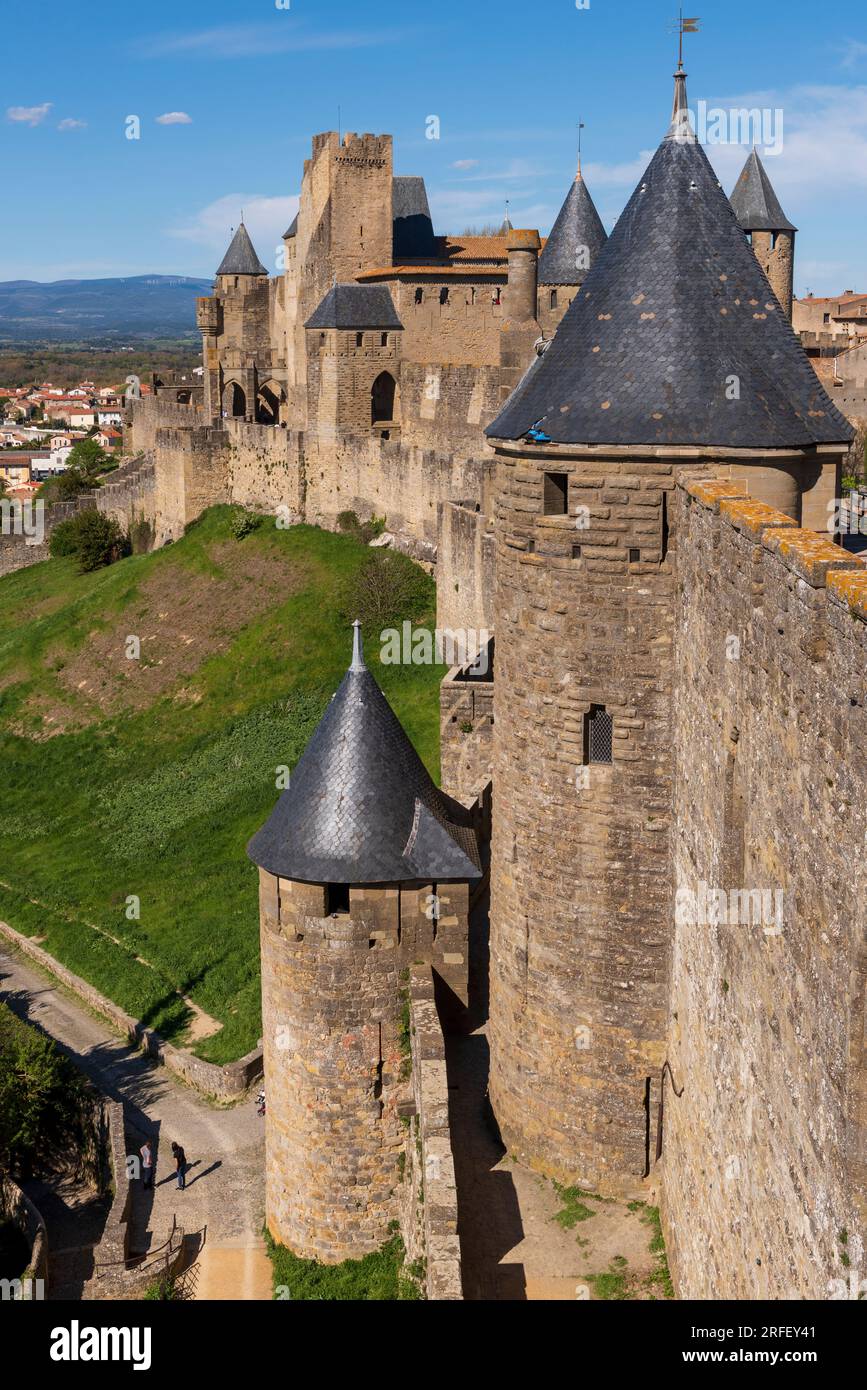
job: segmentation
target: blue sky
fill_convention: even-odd
[[[293,215],[311,133],[336,127],[339,105],[343,130],[391,132],[395,139],[395,172],[425,175],[437,232],[459,232],[469,225],[501,219],[507,197],[513,223],[548,230],[574,174],[576,121],[585,121],[583,163],[588,185],[609,230],[668,124],[676,40],[667,32],[675,8],[666,0],[542,0],[415,0],[263,0],[151,1],[145,6],[43,0],[41,5],[6,8],[0,142],[5,191],[0,240],[0,279],[90,277],[147,273],[212,275],[242,207],[259,254],[272,267],[279,235]],[[759,107],[782,115],[782,151],[765,162],[785,211],[798,227],[796,292],[867,289],[867,13],[864,0],[789,0],[775,8],[739,0],[704,2],[700,34],[685,39],[691,108]],[[726,191],[730,191],[749,147],[732,143],[707,146]],[[141,139],[125,138],[129,116],[140,118]],[[439,140],[425,138],[430,116],[439,117]],[[779,140],[780,117],[773,115],[768,138]]]

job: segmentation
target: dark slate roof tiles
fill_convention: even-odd
[[[217,275],[268,275],[268,269],[260,262],[243,221],[239,226],[217,271]]]
[[[393,182],[393,261],[395,265],[406,259],[434,257],[436,251],[433,226],[424,179],[418,176],[394,176]]]
[[[402,325],[387,286],[380,284],[336,284],[330,289],[304,326],[310,329],[336,328],[341,329],[402,329]]]
[[[764,449],[849,441],[853,430],[822,387],[776,299],[702,149],[694,138],[678,138],[674,121],[544,355],[530,369],[485,433],[492,438],[521,439],[535,425],[555,443],[693,445]],[[730,399],[732,378],[736,378],[740,399]]]
[[[783,212],[766,171],[757,153],[754,149],[747,159],[731,195],[730,202],[740,226],[745,230],[793,231],[797,230]]]
[[[359,638],[351,664],[266,824],[250,840],[247,853],[258,866],[285,878],[318,883],[372,883],[467,881],[480,877],[478,847],[469,812],[436,787],[375,680],[362,661]]]
[[[551,231],[539,261],[539,283],[549,285],[578,285],[585,279],[605,244],[607,236],[585,182],[579,174],[574,180]]]

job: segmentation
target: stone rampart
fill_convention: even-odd
[[[664,1086],[664,1227],[676,1288],[681,1298],[826,1298],[866,1276],[864,1242],[867,1195],[867,1052],[865,1048],[867,855],[867,565],[726,482],[694,482],[678,489],[679,595],[674,651],[676,677],[670,745],[675,766],[674,887],[667,1054],[672,1074]]]

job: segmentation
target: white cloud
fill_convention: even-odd
[[[285,18],[275,14],[275,20],[266,24],[228,25],[187,33],[166,33],[135,42],[135,51],[146,59],[186,55],[220,59],[267,55],[279,52],[365,48],[399,41],[407,36],[407,31],[389,30],[310,32],[295,22],[287,23]]]
[[[610,164],[595,161],[587,162],[582,160],[582,173],[592,195],[594,187],[621,187],[631,192],[645,171],[653,155],[652,150],[642,150],[634,159]]]
[[[846,39],[840,66],[844,68],[850,68],[858,66],[867,58],[867,43],[858,40]]]
[[[209,253],[215,269],[228,247],[232,227],[237,228],[243,211],[243,219],[261,261],[274,273],[278,269],[277,258],[278,248],[282,251],[282,235],[298,211],[299,201],[298,196],[270,197],[260,194],[232,193],[217,199],[200,210],[184,225],[169,229],[171,236],[197,244]]]
[[[192,123],[192,119],[186,112],[180,111],[174,111],[165,113],[155,118],[157,123],[164,125],[188,124]]]
[[[23,123],[33,126],[37,126],[45,119],[52,107],[53,103],[47,102],[37,106],[29,107],[14,106],[7,108],[6,116],[11,122]]]
[[[476,159],[461,159],[453,162],[450,166],[454,169],[462,171],[466,171],[478,166],[480,161]]]
[[[58,124],[57,129],[60,131],[67,131],[86,128],[88,122],[74,118],[64,118]]]

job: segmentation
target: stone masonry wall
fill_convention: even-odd
[[[406,443],[425,448],[442,449],[444,440],[456,452],[463,452],[486,457],[484,430],[497,413],[500,399],[500,366],[486,365],[473,366],[442,364],[424,365],[403,359],[400,370],[401,398],[401,438]]]
[[[494,473],[492,460],[485,471],[479,466],[482,496],[479,500],[441,502],[438,509],[437,578],[437,624],[440,629],[468,629],[494,631],[495,538],[486,504],[487,483]]]
[[[684,1298],[828,1298],[830,1280],[866,1277],[864,1239],[867,1210],[867,947],[864,936],[867,895],[867,566],[743,494],[736,484],[691,484],[678,494],[679,601],[674,653],[677,678],[669,746],[674,755],[677,816],[673,845],[674,884],[697,894],[699,887],[771,891],[760,920],[728,899],[725,913],[691,911],[680,899],[673,934],[667,1052],[680,1099],[666,1086],[663,1154],[665,1235],[676,1287]]]
[[[457,1193],[449,1123],[449,1102],[443,1034],[434,999],[434,983],[430,967],[415,964],[410,970],[409,997],[411,1059],[412,1115],[408,1122],[400,1220],[408,1262],[424,1261],[424,1287],[427,1300],[462,1300],[460,1246],[457,1231]]]
[[[468,885],[437,885],[442,912],[437,922],[426,911],[435,885],[351,887],[349,913],[326,914],[326,888],[279,879],[260,871],[263,1034],[268,1109],[266,1119],[266,1223],[273,1237],[302,1256],[332,1263],[373,1252],[388,1238],[389,1224],[402,1215],[401,1153],[406,1163],[406,1132],[400,1121],[402,1055],[400,1037],[403,980],[415,960],[431,961],[456,996],[466,1002]]]
[[[659,459],[581,459],[541,447],[533,452],[501,450],[497,534],[497,597],[493,831],[491,881],[491,1100],[506,1146],[522,1160],[558,1179],[599,1191],[635,1190],[649,1169],[650,1127],[664,1055],[671,891],[669,853],[672,802],[671,717],[676,533],[667,508],[679,466]],[[585,762],[585,719],[593,705],[604,706],[613,719],[612,762]],[[567,478],[563,514],[545,514],[548,472]]]
[[[491,783],[494,752],[494,684],[491,672],[486,680],[468,677],[465,668],[453,667],[440,685],[440,726],[441,780],[443,788],[465,806],[483,796],[486,787]]]

